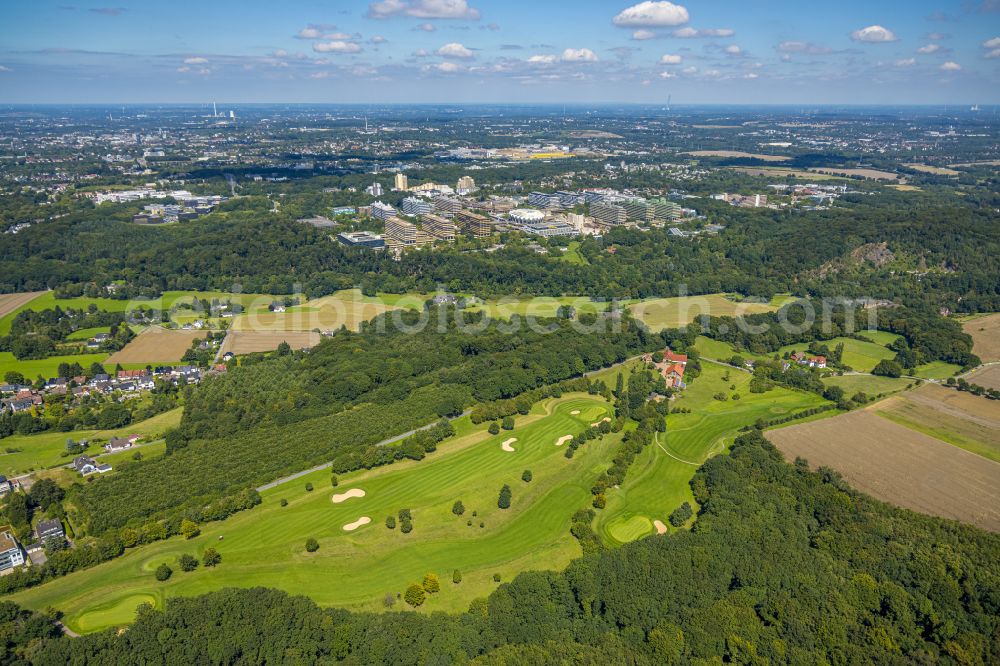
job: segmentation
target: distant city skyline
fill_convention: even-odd
[[[176,1],[167,3],[117,1],[113,6],[61,2],[18,3],[3,9],[0,30],[0,103],[482,103],[665,103],[669,96],[675,104],[1000,104],[1000,0],[963,0],[812,3],[790,0],[751,3],[744,0],[529,2],[520,0],[395,0],[328,2]]]

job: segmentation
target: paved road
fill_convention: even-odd
[[[314,472],[329,468],[333,464],[328,462],[281,478],[263,485],[256,488],[258,492],[264,491],[294,480]],[[428,430],[438,423],[436,421],[427,425],[409,431],[377,443],[376,446],[384,446],[394,443],[412,435],[420,431]],[[450,420],[454,421],[471,413],[471,410],[467,410],[460,415]]]

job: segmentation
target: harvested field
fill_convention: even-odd
[[[755,159],[768,162],[780,162],[792,159],[787,156],[770,155],[749,153],[740,151],[718,150],[703,150],[701,151],[691,151],[683,154],[690,155],[696,157],[742,158]]]
[[[985,362],[1000,361],[1000,313],[994,313],[968,320],[963,323],[963,330],[972,336],[974,345],[973,352]]]
[[[918,512],[962,521],[990,531],[1000,532],[1000,463],[993,462],[882,418],[870,411],[858,411],[831,418],[771,431],[766,435],[783,453],[788,461],[800,457],[807,459],[812,467],[826,466],[836,470],[854,487],[877,498]]]
[[[27,304],[45,292],[22,292],[24,293],[0,294],[0,317],[3,317]]]
[[[894,173],[872,169],[858,168],[845,168],[841,169],[825,168],[811,168],[807,170],[812,172],[853,177],[861,177],[866,179],[879,180],[898,180],[898,175]]]
[[[838,180],[844,177],[825,174],[820,174],[810,171],[796,169],[776,167],[729,167],[731,170],[753,176],[772,177],[785,177],[806,179],[812,181]]]
[[[880,416],[992,460],[1000,462],[1000,404],[971,394],[928,384],[916,390],[905,393],[875,405],[871,409]]]
[[[232,352],[237,355],[273,351],[277,349],[281,342],[287,342],[292,349],[310,348],[316,346],[323,336],[313,331],[230,331],[222,344],[222,353]]]
[[[979,161],[964,163],[952,164],[948,166],[958,168],[967,167],[994,166],[1000,166],[1000,160],[986,160],[984,161]]]
[[[290,307],[284,312],[277,313],[268,311],[249,312],[234,319],[231,329],[241,331],[290,331],[335,330],[345,325],[350,330],[358,330],[362,322],[368,321],[387,311],[399,309],[396,305],[392,305],[377,299],[366,299],[354,290],[344,292],[310,301],[306,305]],[[416,308],[422,307],[423,301],[414,298],[412,303],[405,304],[405,307]]]
[[[142,332],[121,350],[113,354],[106,359],[105,363],[113,366],[118,363],[125,364],[135,364],[178,363],[196,339],[205,339],[208,335],[206,331],[188,330],[170,330],[157,327],[151,327]]]
[[[1000,390],[1000,366],[990,366],[976,371],[965,377],[968,382],[980,385],[984,387]]]
[[[634,317],[642,322],[654,331],[688,325],[702,315],[739,317],[745,315],[774,311],[779,308],[775,304],[751,302],[740,302],[727,298],[725,294],[708,294],[704,295],[662,298],[643,300],[629,307]]]
[[[941,167],[937,167],[921,164],[903,164],[907,167],[920,172],[938,175],[944,175],[953,176],[960,175],[960,172],[953,169]]]

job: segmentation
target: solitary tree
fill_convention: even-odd
[[[529,470],[525,470],[522,474],[522,481],[526,482],[527,483],[532,481],[533,477],[532,472]]]
[[[336,475],[332,475],[331,480],[331,486],[333,487],[337,487],[339,482],[337,477]]]
[[[189,572],[195,570],[199,564],[198,560],[189,554],[182,554],[178,559],[178,563],[182,571]]]
[[[388,529],[395,529],[396,525],[396,519],[392,516],[388,516],[385,521],[385,524]]]
[[[456,569],[453,573],[453,584],[457,584],[461,583],[462,579],[462,575],[460,571]]]
[[[215,548],[207,548],[203,554],[202,560],[205,567],[213,567],[217,565],[221,562],[221,556]]]
[[[461,500],[457,500],[454,504],[452,508],[452,512],[457,516],[463,515],[465,511],[465,508]]]
[[[514,430],[514,420],[512,416],[505,416],[502,420],[501,425],[504,430]]]
[[[440,583],[437,575],[433,573],[429,573],[425,575],[422,584],[423,588],[427,593],[432,594],[436,593],[440,591]]]
[[[498,423],[494,421],[489,424],[488,428],[488,432],[492,435],[497,435],[500,431],[500,427]]]
[[[512,493],[510,487],[505,484],[500,491],[498,499],[498,507],[501,509],[506,509],[510,508],[511,504]]]
[[[172,574],[172,570],[167,564],[163,563],[158,566],[155,572],[155,576],[158,581],[165,581],[169,579]]]
[[[307,482],[305,485],[305,489],[307,492],[311,492],[313,490],[313,486],[311,482]]]
[[[411,607],[417,607],[423,604],[426,599],[426,592],[422,586],[416,584],[412,584],[405,590],[404,599]]]
[[[306,550],[311,553],[317,551],[319,547],[318,543],[315,538],[310,538],[306,541],[305,546]]]

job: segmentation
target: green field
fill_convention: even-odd
[[[900,337],[899,335],[887,331],[875,330],[864,330],[857,333],[861,336],[877,344],[882,345],[887,347]]]
[[[946,379],[955,375],[961,371],[961,366],[941,361],[937,361],[919,366],[912,372],[913,376],[925,379]]]
[[[828,386],[840,386],[849,398],[858,392],[864,392],[870,397],[874,397],[880,394],[891,394],[906,389],[914,380],[902,378],[893,378],[868,375],[848,375],[844,376],[833,376],[824,378],[823,383]]]
[[[177,408],[170,411],[118,430],[78,430],[67,432],[52,431],[30,435],[16,435],[0,439],[0,474],[10,477],[31,471],[69,463],[72,459],[59,455],[66,449],[66,440],[71,438],[77,441],[84,439],[92,440],[99,439],[105,442],[111,437],[135,434],[143,435],[145,443],[161,435],[167,430],[179,425],[183,408]],[[103,451],[98,447],[92,446],[88,451],[89,456]],[[126,457],[130,457],[133,451],[128,451]],[[6,453],[10,449],[17,449],[12,453]]]
[[[668,298],[647,299],[629,306],[634,316],[648,326],[651,330],[657,331],[667,328],[675,328],[687,325],[701,315],[722,316],[736,316],[775,311],[790,299],[785,295],[777,296],[769,303],[739,302],[728,295],[722,293]]]
[[[107,326],[97,327],[78,329],[65,338],[70,341],[86,341],[100,333],[108,333],[111,328]]]
[[[825,404],[822,398],[814,394],[777,388],[763,394],[751,394],[748,389],[751,374],[708,363],[702,363],[703,372],[675,402],[672,406],[690,408],[692,414],[672,414],[667,417],[667,432],[661,435],[636,458],[621,488],[607,492],[607,506],[598,516],[594,529],[610,544],[618,544],[653,534],[652,520],[659,520],[666,524],[669,513],[686,501],[696,508],[689,483],[698,467],[711,456],[724,452],[735,438],[740,427],[754,423],[759,418],[767,419]],[[739,392],[741,399],[721,402],[712,397],[721,390],[728,395]],[[725,382],[722,377],[727,371],[730,378]],[[728,388],[735,384],[735,391]]]
[[[96,362],[102,363],[107,357],[106,353],[55,356],[43,359],[29,360],[17,360],[11,352],[0,352],[0,381],[8,371],[17,371],[24,375],[26,379],[33,382],[39,374],[46,379],[57,377],[59,363],[78,363],[86,370],[92,364]]]
[[[588,265],[589,263],[585,257],[579,252],[580,245],[581,245],[579,241],[572,241],[566,245],[567,249],[561,256],[560,259],[568,263],[579,265]]]
[[[620,435],[586,443],[570,461],[555,443],[561,436],[578,433],[611,410],[603,400],[578,393],[537,403],[529,415],[516,418],[516,430],[493,436],[464,419],[457,422],[458,435],[444,442],[428,458],[341,476],[338,488],[330,488],[328,471],[321,471],[264,492],[262,505],[221,522],[205,524],[202,535],[190,541],[176,538],[135,549],[124,557],[12,595],[10,599],[29,608],[55,607],[65,612],[68,627],[84,633],[129,622],[138,603],[145,601],[161,607],[167,596],[194,595],[229,586],[262,585],[309,596],[320,604],[378,611],[386,594],[400,592],[430,571],[440,575],[442,591],[429,599],[423,610],[461,611],[496,587],[494,572],[507,581],[522,570],[563,568],[581,552],[569,530],[572,513],[590,504],[590,485],[608,463]],[[175,566],[176,558],[183,553],[201,554],[209,546],[217,548],[223,559],[219,568],[183,573]],[[409,535],[384,527],[385,518],[403,508],[412,509],[414,530]],[[511,510],[497,509],[497,494],[504,483],[514,490]],[[169,582],[157,583],[152,572],[165,561],[176,570]],[[331,495],[355,488],[365,490],[366,496],[332,504]],[[349,533],[342,527],[364,515],[373,522]],[[303,543],[311,536],[321,544],[317,553],[307,554]],[[466,515],[457,518],[450,510],[457,499],[465,503]],[[515,452],[501,451],[501,442],[516,436]],[[532,483],[523,483],[520,475],[525,468],[534,472]],[[455,568],[463,572],[461,585],[450,582]],[[306,481],[316,486],[313,492],[304,491]]]
[[[525,298],[507,297],[498,299],[476,300],[473,304],[466,308],[469,312],[484,311],[492,318],[503,319],[509,319],[513,316],[525,317],[530,316],[542,318],[548,318],[555,317],[559,307],[565,305],[572,306],[579,313],[595,313],[605,311],[608,307],[608,302],[596,302],[587,297],[564,296],[566,297],[541,297]]]
[[[882,345],[874,342],[869,342],[843,337],[820,341],[832,351],[841,342],[844,346],[842,357],[842,363],[859,372],[870,372],[877,365],[880,360],[894,358],[896,354]],[[808,344],[801,343],[783,347],[779,350],[779,354],[783,355],[787,352],[806,351]]]

